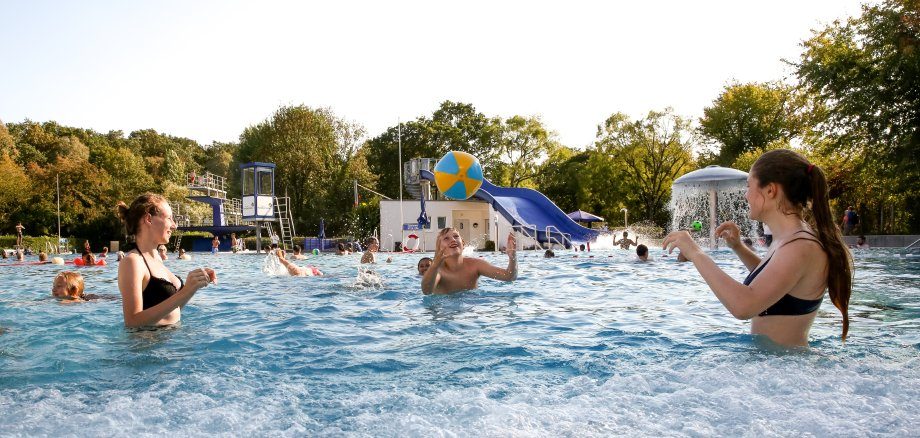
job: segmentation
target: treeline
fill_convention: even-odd
[[[685,118],[666,108],[636,119],[617,112],[599,123],[594,143],[583,149],[561,144],[556,135],[537,116],[486,116],[467,103],[444,101],[436,111],[401,125],[403,157],[439,157],[449,150],[462,150],[478,156],[489,179],[500,185],[535,188],[545,193],[565,211],[583,209],[615,220],[623,208],[629,209],[631,221],[648,220],[667,227],[671,182],[682,174],[712,163],[746,170],[763,151],[781,147],[796,148],[828,172],[834,209],[840,214],[850,204],[860,213],[864,233],[920,233],[920,165],[920,12],[907,0],[891,0],[864,8],[860,16],[813,31],[798,59],[787,61],[796,79],[790,82],[730,83],[719,92],[698,121]],[[56,233],[55,178],[60,176],[63,235],[119,238],[122,232],[111,210],[117,200],[128,201],[144,190],[165,193],[175,204],[185,199],[185,173],[208,171],[229,178],[231,196],[239,196],[239,162],[268,161],[277,163],[276,192],[290,195],[298,234],[316,235],[320,218],[325,218],[327,235],[369,235],[378,224],[376,197],[363,191],[360,206],[353,206],[353,181],[394,198],[399,193],[397,125],[367,140],[362,126],[335,115],[330,109],[301,106],[284,106],[264,121],[243,130],[238,142],[206,145],[149,130],[105,133],[30,121],[0,125],[0,229],[6,231],[22,220],[30,234]]]

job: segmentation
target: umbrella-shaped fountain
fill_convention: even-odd
[[[721,222],[728,220],[736,221],[743,235],[752,235],[755,223],[747,218],[748,205],[744,196],[748,174],[739,170],[713,165],[687,173],[673,182],[670,206],[672,217],[671,230],[689,229],[694,221],[700,221],[703,225],[702,232],[709,237],[709,247],[715,250],[718,240],[715,235],[715,230]]]

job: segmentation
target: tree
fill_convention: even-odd
[[[801,121],[797,113],[802,104],[802,98],[794,95],[792,87],[776,82],[770,83],[735,83],[727,86],[710,107],[704,108],[704,115],[700,120],[700,133],[719,147],[719,153],[713,158],[716,163],[725,166],[730,165],[738,156],[747,152],[762,150],[769,144],[778,141],[789,141],[801,131]]]
[[[540,163],[545,160],[548,153],[555,145],[550,132],[545,129],[539,118],[535,117],[524,117],[516,115],[505,120],[502,126],[502,134],[497,164],[503,168],[503,178],[493,183],[514,187],[531,186],[541,168]]]
[[[861,201],[870,203],[882,220],[886,208],[909,211],[904,227],[914,231],[920,229],[920,193],[916,183],[920,174],[917,160],[920,155],[920,39],[920,10],[914,0],[887,0],[880,4],[863,6],[862,14],[842,22],[838,21],[814,32],[811,38],[803,42],[804,50],[794,67],[802,88],[815,95],[827,109],[817,117],[814,138],[809,141],[825,155],[841,157],[853,171],[864,172],[866,180],[879,182],[887,194],[875,192],[874,199]]]
[[[694,163],[691,153],[691,134],[689,121],[673,114],[669,108],[661,112],[651,111],[644,119],[632,121],[622,113],[613,114],[599,127],[595,146],[597,150],[614,160],[622,163],[621,178],[628,191],[635,195],[639,207],[635,217],[652,220],[659,225],[668,223],[669,217],[666,205],[670,197],[671,184],[677,177],[694,168]]]

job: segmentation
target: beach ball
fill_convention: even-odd
[[[464,200],[470,198],[481,187],[483,180],[482,168],[477,158],[467,152],[451,151],[444,155],[435,166],[434,170],[435,182],[438,190],[448,198],[456,200]]]
[[[313,255],[320,255],[320,250],[318,249],[313,249],[312,251]]]
[[[700,221],[696,220],[692,222],[691,226],[694,231],[701,231],[702,227],[702,223]]]

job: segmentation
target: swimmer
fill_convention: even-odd
[[[317,268],[311,266],[307,267],[300,267],[289,261],[286,258],[285,252],[278,248],[274,253],[278,258],[282,265],[284,265],[290,275],[299,277],[320,276],[324,274]]]
[[[192,258],[191,256],[187,254],[184,248],[179,248],[178,256],[177,259],[180,260],[191,260]]]
[[[116,254],[116,261],[120,262],[125,257],[125,253],[124,252],[119,250]]]
[[[636,251],[637,256],[639,260],[640,261],[645,262],[649,260],[648,255],[648,249],[646,245],[642,244],[641,244],[637,246]]]
[[[339,255],[345,255],[350,254],[350,251],[347,249],[345,244],[341,242],[337,244],[337,249],[336,254]]]
[[[24,261],[24,254],[22,250],[16,250],[15,252],[16,256],[15,256],[17,261],[21,262]]]
[[[555,256],[555,254],[553,250],[551,249],[547,249],[544,254],[544,258],[554,258]]]
[[[432,261],[433,260],[429,257],[422,257],[417,264],[417,268],[419,275],[424,275],[426,271],[430,268]]]
[[[167,249],[166,245],[165,244],[161,244],[157,246],[157,251],[158,255],[161,260],[168,260]]]
[[[107,247],[103,247],[103,251],[101,252],[97,258],[98,259],[106,259],[106,258],[109,253],[109,248]]]
[[[84,289],[85,285],[83,276],[77,272],[69,271],[62,271],[54,278],[52,286],[52,296],[63,300],[76,301],[86,301],[99,298],[92,294],[88,295],[84,294]]]
[[[638,245],[637,241],[634,241],[628,238],[628,231],[624,231],[622,239],[618,240],[613,244],[619,245],[621,249],[628,249],[632,246],[636,246]]]
[[[96,264],[96,258],[94,254],[90,252],[84,252],[82,255],[82,259],[84,267],[85,266],[95,266]]]
[[[361,264],[376,263],[376,253],[379,249],[379,241],[374,237],[368,237],[365,241],[365,246],[367,247],[367,251],[363,254],[360,262]]]
[[[47,262],[48,260],[48,255],[44,251],[40,251],[38,256],[39,262]]]
[[[292,259],[297,260],[303,260],[307,258],[303,253],[302,255],[302,248],[298,245],[294,245],[293,250],[293,254],[291,255]]]
[[[514,281],[517,277],[516,240],[513,233],[508,234],[506,246],[506,253],[509,259],[508,267],[504,269],[492,265],[481,259],[464,257],[462,253],[464,248],[463,240],[458,231],[449,227],[441,230],[438,235],[436,243],[435,256],[430,268],[425,273],[422,280],[422,290],[425,295],[432,294],[447,294],[463,290],[473,289],[477,287],[479,277],[484,276],[503,281]]]
[[[181,308],[188,303],[198,290],[217,281],[215,270],[208,268],[196,268],[189,273],[185,282],[171,273],[157,254],[157,249],[164,246],[177,226],[171,208],[163,196],[147,193],[136,198],[129,206],[119,202],[117,209],[128,236],[134,236],[136,248],[128,253],[119,265],[118,274],[118,284],[122,299],[124,323],[127,327],[157,326],[175,324],[181,320]]]
[[[826,178],[821,168],[808,162],[806,158],[794,151],[778,149],[764,153],[751,167],[746,195],[750,208],[749,218],[766,223],[773,232],[773,244],[763,260],[742,243],[738,226],[732,222],[725,222],[716,229],[716,235],[722,237],[751,272],[743,282],[738,282],[719,268],[707,254],[700,249],[687,231],[673,231],[663,240],[663,248],[669,251],[677,249],[691,261],[722,304],[738,319],[752,319],[751,333],[766,336],[778,344],[789,346],[807,346],[809,331],[827,289],[831,300],[843,315],[842,339],[846,339],[849,326],[848,305],[852,289],[853,273],[852,261],[830,211]]]
[[[869,249],[870,245],[867,243],[866,238],[864,235],[860,235],[857,239],[855,245],[850,245],[850,248],[859,249]]]

